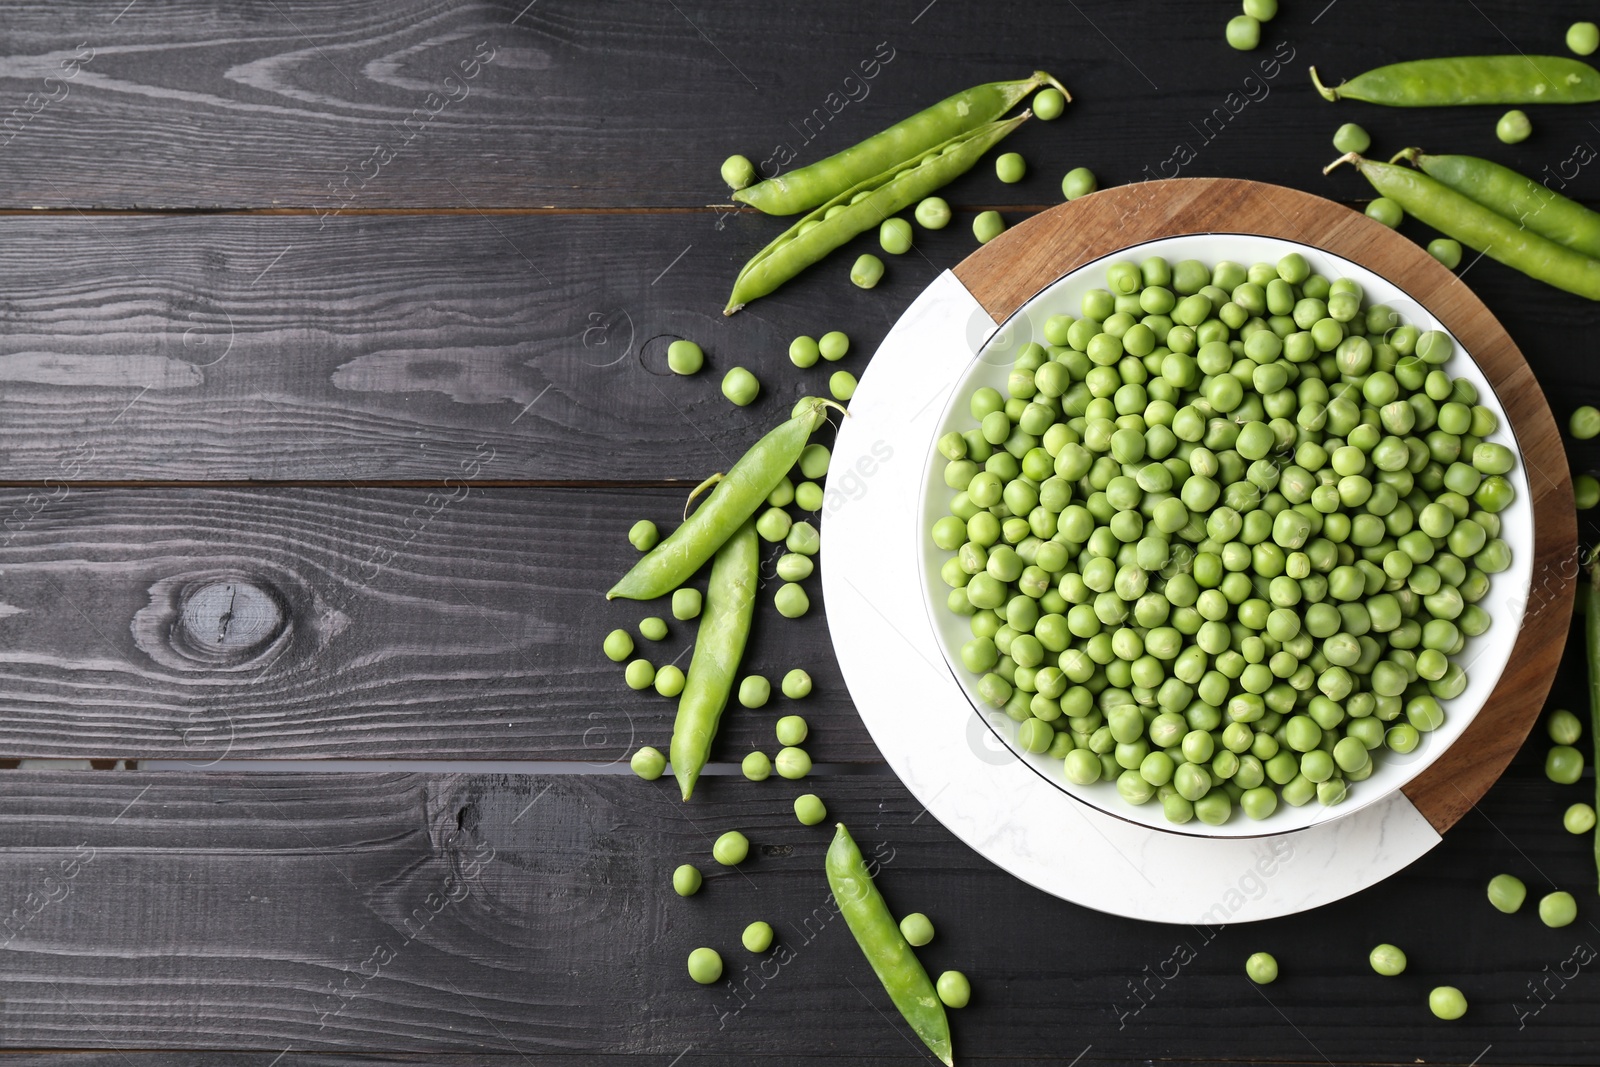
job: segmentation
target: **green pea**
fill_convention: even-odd
[[[765,921],[757,921],[749,924],[741,934],[741,943],[746,950],[753,953],[763,953],[769,950],[774,941],[775,935],[773,927]]]
[[[780,718],[775,725],[777,739],[782,746],[789,747],[797,746],[805,741],[808,735],[808,725],[805,719],[796,715],[791,715]]]
[[[1019,153],[1009,152],[996,157],[996,174],[1000,181],[1009,184],[1017,183],[1022,180],[1026,173],[1026,164],[1024,159]]]
[[[625,670],[625,680],[627,685],[634,690],[642,690],[648,688],[653,684],[656,674],[654,666],[647,660],[641,658],[630,661]]]
[[[659,750],[645,745],[635,752],[630,760],[630,766],[634,773],[644,780],[651,781],[661,778],[666,766],[666,758]]]
[[[1504,144],[1516,144],[1525,140],[1532,134],[1532,124],[1526,113],[1517,108],[1507,112],[1498,120],[1495,130],[1497,138]]]
[[[723,963],[719,953],[708,947],[695,948],[689,955],[687,964],[689,976],[699,984],[708,985],[717,982],[723,975]]]
[[[1270,21],[1278,12],[1278,0],[1243,0],[1243,13],[1263,22]],[[1364,147],[1355,151],[1364,151]]]
[[[926,229],[937,230],[945,228],[951,220],[952,214],[949,204],[941,197],[931,196],[919,202],[914,211],[915,220]]]
[[[1576,714],[1564,709],[1557,709],[1552,711],[1546,722],[1546,731],[1551,740],[1559,745],[1573,746],[1582,736],[1583,729],[1582,722]]]
[[[701,612],[703,604],[703,596],[698,589],[686,587],[677,590],[672,594],[671,609],[674,618],[683,621],[689,620],[697,617]]]
[[[817,343],[821,358],[830,362],[836,362],[844,358],[850,350],[850,338],[841,331],[829,331],[821,336]]]
[[[1438,1019],[1450,1021],[1461,1018],[1466,1012],[1468,1006],[1465,996],[1458,988],[1451,986],[1438,986],[1429,993],[1428,1001],[1430,1010]]]
[[[682,864],[674,870],[672,881],[674,890],[679,896],[686,897],[691,896],[698,892],[703,882],[703,876],[697,868],[690,864]]]
[[[1576,835],[1587,834],[1595,828],[1596,822],[1596,813],[1594,808],[1587,803],[1577,802],[1568,807],[1563,816],[1563,826],[1566,831]]]
[[[675,665],[669,664],[663,666],[657,671],[654,682],[654,687],[657,693],[663,697],[674,698],[681,694],[686,683],[685,673]]]
[[[814,564],[807,554],[792,551],[779,557],[775,568],[778,576],[787,582],[798,582],[810,577],[814,570]],[[791,526],[791,535],[795,532]]]
[[[781,777],[792,780],[798,780],[810,773],[812,762],[806,751],[797,747],[790,746],[782,749],[775,760],[775,768]]]
[[[882,280],[885,268],[883,262],[877,257],[869,253],[863,253],[857,259],[850,270],[850,281],[861,289],[872,289]]]
[[[1573,480],[1574,503],[1578,510],[1588,510],[1600,503],[1600,480],[1593,475],[1586,473],[1574,475]]]
[[[1246,976],[1254,983],[1258,985],[1265,985],[1274,982],[1279,974],[1279,967],[1275,957],[1265,952],[1256,952],[1247,958],[1245,966]]]
[[[1600,409],[1589,405],[1584,405],[1575,409],[1569,417],[1569,431],[1574,438],[1582,440],[1588,440],[1600,435]]]
[[[826,446],[816,442],[805,446],[801,453],[798,464],[803,474],[810,479],[822,479],[826,474],[831,457],[831,452]]]
[[[634,643],[632,637],[626,630],[616,629],[608,634],[603,643],[603,650],[607,658],[615,662],[621,662],[627,659],[634,650]]]
[[[815,526],[805,521],[800,521],[793,524],[785,541],[790,552],[806,556],[816,555],[820,547],[820,536]],[[787,579],[792,581],[797,579]]]
[[[1377,974],[1385,976],[1397,976],[1404,972],[1407,962],[1406,954],[1395,945],[1384,943],[1375,947],[1369,955],[1369,962],[1372,968]]]
[[[762,781],[767,779],[772,771],[772,760],[765,754],[758,751],[752,751],[745,756],[741,763],[741,771],[746,778],[752,781]]]
[[[970,1001],[971,993],[970,981],[960,971],[949,970],[942,973],[936,981],[936,992],[941,1002],[946,1006],[952,1008],[965,1008]]]
[[[980,244],[985,244],[1001,234],[1005,229],[1005,223],[998,211],[988,210],[977,215],[973,223],[973,233]]]
[[[1354,123],[1345,123],[1338,128],[1333,137],[1333,144],[1336,150],[1341,153],[1364,153],[1371,147],[1371,139],[1369,134],[1360,126]]]
[[[1085,167],[1078,167],[1067,172],[1062,181],[1062,192],[1065,199],[1069,201],[1083,197],[1095,191],[1098,187],[1096,177],[1090,169]]]
[[[714,843],[712,849],[713,858],[720,864],[727,866],[735,866],[747,859],[749,852],[749,842],[747,837],[737,830],[731,830],[720,835]]]
[[[858,384],[855,376],[848,371],[841,370],[834,373],[830,376],[829,385],[830,393],[836,400],[847,401],[852,398]]]
[[[1261,21],[1249,15],[1238,15],[1228,21],[1225,33],[1228,44],[1234,49],[1244,51],[1255,49],[1260,44],[1261,30]]]
[[[1489,881],[1487,891],[1488,898],[1492,906],[1502,913],[1509,914],[1517,912],[1521,907],[1526,897],[1526,886],[1521,880],[1511,874],[1498,874]]]
[[[810,336],[803,335],[792,339],[789,348],[789,358],[795,366],[803,369],[814,366],[820,357],[820,347],[818,341]]]
[[[935,929],[929,918],[924,913],[916,912],[903,917],[899,923],[900,930],[907,943],[914,947],[921,947],[930,943],[935,935]]]
[[[1572,24],[1567,30],[1565,39],[1568,48],[1577,55],[1586,56],[1595,52],[1600,46],[1600,29],[1594,22],[1580,21]]]
[[[784,696],[790,699],[802,699],[810,694],[813,686],[812,679],[806,671],[799,668],[795,668],[786,673],[782,681],[781,688]]]
[[[1548,927],[1557,928],[1569,925],[1577,918],[1577,904],[1571,893],[1563,891],[1555,891],[1541,898],[1538,908],[1540,920]]]
[[[667,357],[668,368],[678,375],[691,375],[696,373],[704,366],[704,353],[699,345],[689,340],[680,339],[674,341],[668,346]]]
[[[1583,753],[1572,746],[1564,745],[1555,745],[1547,752],[1545,764],[1545,775],[1552,782],[1567,785],[1574,784],[1581,778],[1585,763]]]
[[[720,172],[722,180],[734,191],[742,190],[757,181],[757,170],[748,158],[738,153],[729,157],[721,165]]]
[[[912,246],[913,235],[910,223],[902,218],[894,217],[885,220],[880,226],[879,233],[880,246],[887,254],[900,255],[909,251]]]
[[[742,407],[747,406],[756,399],[760,391],[760,382],[748,369],[736,366],[728,371],[722,382],[722,394],[733,404]]]
[[[1367,216],[1391,228],[1397,228],[1403,220],[1404,215],[1403,210],[1399,204],[1393,200],[1386,197],[1379,197],[1370,202],[1364,212]]]
[[[1430,255],[1452,271],[1460,264],[1462,256],[1462,248],[1458,241],[1448,238],[1438,238],[1429,242],[1427,249]]]
[[[641,552],[647,552],[656,546],[659,540],[659,533],[655,524],[649,520],[638,520],[629,530],[628,539],[633,546]]]
[[[827,810],[821,799],[814,794],[807,793],[797,797],[794,803],[794,808],[797,820],[804,825],[811,826],[819,824],[827,818]]]
[[[652,616],[641,620],[638,626],[641,636],[652,641],[663,641],[668,635],[668,625],[662,618]]]

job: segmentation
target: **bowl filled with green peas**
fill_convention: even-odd
[[[1502,405],[1470,354],[1398,285],[1355,263],[1307,245],[1251,234],[1194,234],[1129,247],[1065,275],[1029,301],[988,340],[955,389],[941,418],[923,484],[919,538],[926,606],[945,660],[978,717],[1006,753],[1081,802],[1123,819],[1177,834],[1238,837],[1287,833],[1363,808],[1400,790],[1455,742],[1494,689],[1514,646],[1532,579],[1533,520],[1525,472]]]

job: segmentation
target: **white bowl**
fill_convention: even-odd
[[[1492,577],[1490,593],[1478,603],[1494,620],[1488,632],[1469,640],[1453,660],[1467,670],[1468,686],[1460,696],[1442,703],[1446,720],[1405,756],[1382,747],[1374,753],[1375,770],[1367,780],[1351,784],[1345,801],[1327,808],[1314,801],[1298,808],[1282,803],[1267,820],[1250,820],[1237,811],[1227,823],[1214,827],[1195,820],[1180,826],[1167,822],[1157,801],[1139,807],[1124,801],[1109,781],[1081,787],[1066,780],[1060,760],[1026,752],[1015,743],[1016,723],[977,697],[975,677],[960,664],[959,649],[971,636],[967,620],[946,608],[947,589],[938,572],[949,554],[934,546],[928,532],[956,495],[943,482],[944,457],[931,449],[925,461],[917,552],[921,558],[924,602],[946,662],[977,715],[1017,757],[1066,794],[1107,814],[1160,831],[1201,837],[1250,837],[1289,832],[1356,812],[1396,792],[1431,765],[1463,732],[1490,695],[1509,658],[1521,622],[1531,581],[1534,539],[1531,501],[1520,452],[1500,401],[1474,361],[1457,340],[1455,356],[1443,369],[1476,385],[1482,403],[1498,415],[1501,427],[1488,439],[1506,445],[1519,455],[1516,467],[1506,476],[1516,490],[1516,500],[1500,514],[1503,538],[1512,551],[1512,567]],[[1025,342],[1043,337],[1043,322],[1053,314],[1076,314],[1084,292],[1105,286],[1104,269],[1110,262],[1160,256],[1171,262],[1196,258],[1209,266],[1225,259],[1240,263],[1274,262],[1290,252],[1302,253],[1317,274],[1354,279],[1364,290],[1364,307],[1378,302],[1399,311],[1403,322],[1423,330],[1444,330],[1442,324],[1392,282],[1355,263],[1310,246],[1268,237],[1219,233],[1170,237],[1124,248],[1066,274],[1025,304],[995,332],[955,387],[932,440],[951,430],[965,431],[975,426],[967,407],[973,391],[987,385],[1004,393],[1012,359]]]

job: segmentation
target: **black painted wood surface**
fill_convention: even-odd
[[[784,356],[791,336],[847,330],[856,374],[910,299],[973,248],[973,213],[997,205],[1011,221],[1058,200],[1061,173],[1086,164],[1107,184],[1181,173],[1273,180],[1356,204],[1372,194],[1354,173],[1321,174],[1338,123],[1361,121],[1383,156],[1409,144],[1489,155],[1595,202],[1599,106],[1532,110],[1536,134],[1519,147],[1493,141],[1494,109],[1406,112],[1318,100],[1304,75],[1311,61],[1331,80],[1414,54],[1553,52],[1582,3],[1289,1],[1250,55],[1223,44],[1228,5],[1071,3],[610,4],[113,1],[110,5],[14,3],[0,12],[0,758],[540,760],[539,775],[0,771],[0,1046],[17,1065],[672,1064],[925,1062],[825,903],[821,828],[800,828],[787,805],[811,789],[888,861],[881,885],[896,910],[926,910],[940,930],[924,959],[972,975],[976,999],[953,1020],[962,1063],[1592,1063],[1600,991],[1586,957],[1600,941],[1589,842],[1560,829],[1561,810],[1593,790],[1544,780],[1542,734],[1440,848],[1385,883],[1312,914],[1209,932],[1094,914],[1021,885],[954,840],[886,772],[841,687],[816,579],[805,620],[760,616],[749,663],[773,678],[800,664],[818,680],[804,705],[821,771],[805,784],[713,774],[690,806],[621,770],[634,744],[665,744],[673,702],[626,690],[600,639],[664,607],[603,602],[600,593],[635,557],[623,534],[639,516],[669,524],[687,486],[727,464],[833,368],[796,371]],[[1038,68],[1059,75],[1078,97],[1058,123],[1029,122],[1008,142],[1031,166],[1014,187],[981,166],[947,190],[957,216],[862,293],[845,276],[871,234],[730,320],[719,314],[734,272],[784,224],[724,208],[716,167],[729,152],[810,162],[970,83]],[[1559,415],[1600,393],[1590,354],[1595,307],[1471,257],[1461,273],[1517,338]],[[696,944],[717,945],[742,979],[738,929],[760,916],[796,956],[744,1009],[730,989],[689,983],[682,960]],[[1482,886],[1502,869],[1579,897],[1580,921],[1560,931],[1488,908]],[[670,870],[737,825],[759,846],[742,872],[718,871],[690,901],[669,893]],[[730,714],[715,757],[728,762],[770,740],[783,701]],[[680,335],[706,346],[708,370],[688,380],[664,373],[665,342]],[[726,405],[717,382],[735,363],[757,371],[764,395],[746,410]],[[1425,1014],[1427,988],[1459,984],[1473,1009],[1454,1025]],[[1403,945],[1412,968],[1399,980],[1371,975],[1363,958],[1379,939]],[[1284,977],[1258,992],[1242,976],[1245,955],[1273,951]],[[1572,644],[1552,701],[1582,709],[1581,663]],[[687,651],[689,628],[676,623],[660,661]]]

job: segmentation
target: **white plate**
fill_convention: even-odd
[[[1502,514],[1515,564],[1493,582],[1495,627],[1469,651],[1469,689],[1447,709],[1447,725],[1406,761],[1387,751],[1378,771],[1335,808],[1283,808],[1289,817],[1254,824],[1236,814],[1219,838],[1167,826],[1158,812],[1076,794],[1054,768],[1027,763],[998,739],[950,668],[934,620],[945,613],[942,590],[929,606],[928,537],[929,480],[944,489],[928,459],[956,398],[963,402],[983,372],[1004,376],[1003,360],[974,365],[999,330],[952,273],[937,279],[902,316],[863,375],[835,447],[828,488],[823,582],[834,645],[859,712],[890,765],[933,815],[987,858],[1047,892],[1113,913],[1165,921],[1214,923],[1279,916],[1340,898],[1407,865],[1440,839],[1397,787],[1435,760],[1495,684],[1515,634],[1531,572],[1532,523],[1521,468],[1513,475],[1519,502]],[[1193,235],[1123,249],[1115,258],[1151,255],[1251,263],[1299,249],[1320,273],[1360,280],[1369,300],[1387,303],[1421,329],[1439,328],[1435,319],[1380,277],[1340,258],[1284,241],[1245,235]],[[1099,283],[1100,264],[1091,264],[1049,288],[1006,323],[1013,332],[1076,304],[1075,295]],[[1471,361],[1458,356],[1449,370],[1478,384],[1483,403],[1500,410],[1492,391]]]

